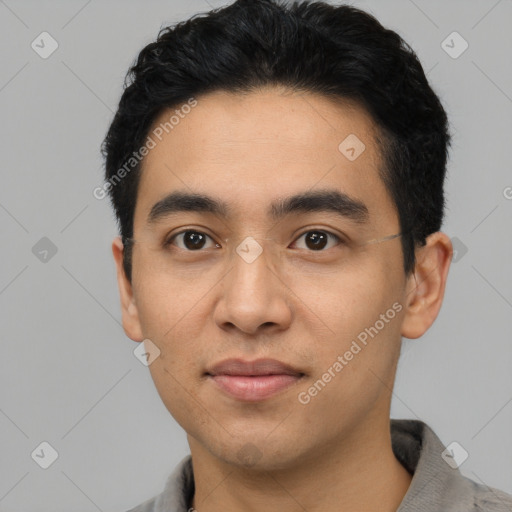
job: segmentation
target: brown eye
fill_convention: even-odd
[[[181,240],[181,245],[178,245],[178,248],[191,252],[200,250],[204,248],[206,244],[208,239],[214,242],[209,236],[204,233],[198,231],[192,230],[186,230],[172,236],[169,240],[165,242],[165,246],[173,245],[175,239]],[[215,246],[220,247],[216,243]]]
[[[318,230],[311,230],[302,234],[299,238],[305,237],[306,248],[313,251],[322,251],[326,246],[328,244],[329,238],[333,239],[338,242],[338,243],[342,241],[339,237],[330,232]]]

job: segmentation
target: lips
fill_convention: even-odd
[[[217,364],[207,371],[208,378],[215,384],[216,388],[233,398],[243,401],[255,402],[264,400],[291,386],[302,378],[305,374],[291,366],[274,359],[261,359],[253,361],[244,361],[240,359],[229,359]]]
[[[303,373],[286,364],[274,359],[260,359],[253,361],[245,361],[241,359],[227,359],[217,364],[207,371],[208,374],[213,376],[220,375],[256,376],[275,375],[282,375],[301,376]]]

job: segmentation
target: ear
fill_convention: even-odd
[[[140,323],[138,312],[133,293],[132,285],[127,278],[123,266],[123,256],[124,248],[121,237],[117,236],[113,241],[112,246],[112,250],[117,270],[117,278],[121,304],[123,329],[128,337],[134,341],[140,342],[144,340]]]
[[[405,301],[406,306],[401,335],[407,338],[416,339],[423,335],[430,327],[436,318],[440,310],[444,296],[447,277],[453,253],[453,248],[450,238],[442,232],[436,232],[427,237],[426,245],[416,250],[416,262],[414,271],[408,278]]]

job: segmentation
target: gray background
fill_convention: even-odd
[[[160,27],[228,2],[211,0],[145,1],[24,1],[0,0],[0,97],[2,157],[0,199],[1,259],[0,274],[1,347],[0,372],[0,512],[125,510],[160,492],[170,471],[188,452],[185,435],[161,403],[147,368],[132,354],[137,344],[127,338],[122,329],[115,270],[110,247],[117,228],[107,199],[97,201],[91,191],[102,183],[102,164],[99,148],[119,100],[126,71],[142,47],[154,39]],[[393,418],[420,418],[431,425],[446,445],[457,440],[470,454],[460,469],[467,477],[512,493],[512,229],[512,172],[512,137],[511,1],[376,1],[354,1],[404,37],[416,51],[450,117],[454,139],[446,187],[448,207],[444,231],[457,238],[458,256],[451,269],[444,306],[434,326],[419,340],[405,340],[392,406]],[[58,451],[58,459],[45,471],[32,459],[31,453],[45,440]],[[48,31],[60,46],[51,56],[43,60],[30,46],[42,31]],[[455,30],[470,44],[467,50],[454,60],[440,44]],[[32,249],[45,236],[58,248],[42,262]]]

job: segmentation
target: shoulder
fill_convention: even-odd
[[[512,512],[512,495],[493,487],[490,487],[470,480],[473,490],[474,512]]]
[[[417,420],[392,420],[391,425],[393,448],[396,457],[413,476],[410,486],[397,512],[437,511],[450,512],[512,512],[512,496],[500,490],[475,481],[463,475],[459,467],[463,462],[457,463],[454,448],[446,447],[432,429],[424,422]]]
[[[164,490],[158,495],[145,501],[126,512],[188,512],[190,503],[195,489],[191,456],[189,455],[181,460],[169,476],[166,482]]]
[[[134,508],[131,509],[126,512],[156,512],[157,510],[155,507],[157,497],[153,497],[145,501]]]

